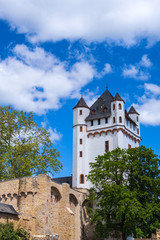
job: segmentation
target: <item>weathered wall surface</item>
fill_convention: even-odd
[[[0,200],[4,203],[11,204],[17,211],[19,213],[18,220],[13,220],[16,225],[20,223],[20,226],[25,228],[31,232],[31,236],[36,235],[43,235],[50,234],[55,235],[57,232],[59,236],[59,240],[78,240],[82,239],[82,205],[86,198],[87,194],[82,192],[71,189],[68,184],[65,183],[61,185],[53,182],[49,176],[43,174],[36,177],[26,177],[9,181],[0,182]],[[4,223],[5,219],[3,216],[0,220],[1,222],[2,218]]]

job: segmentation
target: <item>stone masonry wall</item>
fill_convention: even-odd
[[[16,210],[19,214],[18,221],[13,219],[16,225],[20,225],[21,227],[25,227],[31,234],[31,236],[36,235],[44,235],[48,234],[52,235],[59,234],[59,240],[80,240],[82,237],[82,229],[81,212],[82,205],[86,198],[87,194],[82,192],[71,189],[67,183],[61,184],[56,183],[52,181],[50,177],[44,174],[42,174],[35,177],[24,177],[24,178],[7,181],[0,182],[0,200],[4,203],[11,204]]]

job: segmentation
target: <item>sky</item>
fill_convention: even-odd
[[[59,0],[0,0],[0,105],[4,106],[11,105],[18,110],[33,111],[36,120],[39,125],[44,127],[49,131],[55,147],[61,154],[60,160],[63,164],[63,170],[54,177],[70,176],[72,172],[72,109],[82,95],[89,106],[105,91],[107,86],[113,96],[118,92],[125,101],[127,111],[132,104],[140,114],[142,145],[153,149],[160,156],[160,143],[159,139],[160,131],[160,13],[160,0]]]

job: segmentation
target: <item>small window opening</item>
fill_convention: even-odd
[[[79,110],[79,115],[82,115],[82,110]]]
[[[122,117],[120,115],[119,119],[119,123],[122,123]]]
[[[122,106],[120,102],[118,106],[119,110],[123,109],[122,108]]]
[[[81,150],[79,153],[80,158],[81,157],[82,157],[83,154]]]
[[[128,149],[131,149],[131,145],[129,143],[128,145]]]
[[[80,138],[80,143],[82,146],[82,138]]]
[[[113,104],[113,110],[115,110],[115,104]]]
[[[139,119],[138,120],[138,115],[137,118],[137,123]]]
[[[84,175],[82,173],[80,176],[80,184],[84,184]]]
[[[91,115],[94,115],[95,114],[95,110],[93,110],[95,109],[91,110]]]
[[[108,118],[105,118],[105,123],[108,123]]]
[[[99,126],[101,122],[99,118],[98,120],[98,124]]]
[[[115,123],[115,117],[113,117],[113,123]]]
[[[104,106],[103,112],[106,113],[107,112],[107,108],[105,107]]]
[[[137,128],[137,134],[139,134],[139,128]]]
[[[109,151],[109,141],[105,141],[105,151]]]
[[[91,126],[93,126],[93,120],[91,120]]]
[[[82,132],[82,126],[80,126],[80,132]]]

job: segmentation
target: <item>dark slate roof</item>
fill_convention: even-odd
[[[119,101],[123,101],[124,103],[124,101],[120,96],[117,92],[113,100],[112,101],[118,100]]]
[[[13,215],[18,215],[18,214],[12,205],[6,204],[0,202],[0,213],[12,214]]]
[[[111,115],[111,101],[113,100],[113,96],[111,94],[108,90],[107,88],[106,90],[95,102],[90,108],[90,113],[86,119],[86,121],[97,119],[108,117]],[[91,113],[93,109],[96,112],[92,115]],[[104,110],[105,108],[105,112]]]
[[[132,105],[128,113],[129,114],[138,114],[139,115],[139,113],[137,113],[134,107]]]
[[[135,125],[137,125],[129,116],[126,110],[125,111],[125,115],[126,119],[133,123]]]
[[[76,105],[73,109],[80,107],[82,107],[89,108],[84,99],[83,98],[82,96]]]
[[[68,176],[70,177],[62,177],[56,178],[52,178],[52,182],[53,181],[60,184],[64,183],[68,183],[72,189],[72,176]]]

